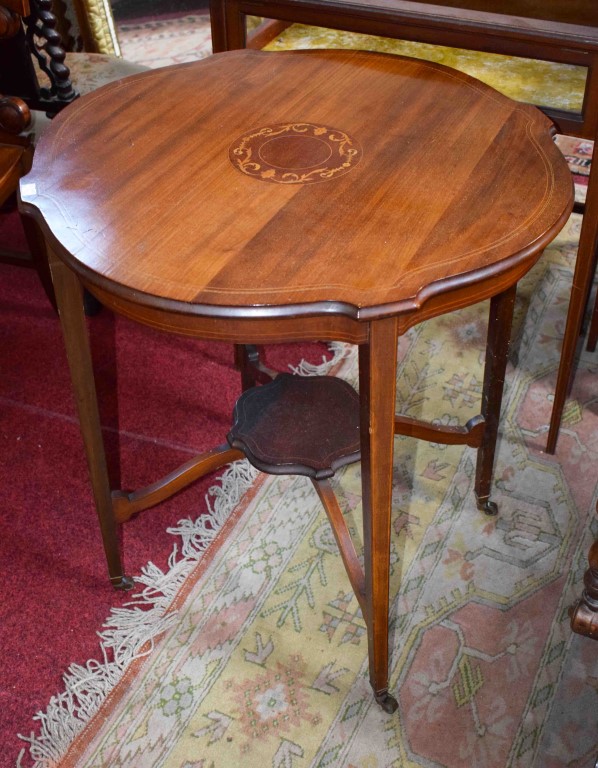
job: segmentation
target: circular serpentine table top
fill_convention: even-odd
[[[151,71],[108,85],[68,106],[55,120],[37,147],[32,171],[21,185],[22,209],[36,217],[55,253],[75,270],[88,286],[146,307],[201,316],[244,319],[329,314],[364,320],[396,314],[437,313],[496,293],[520,278],[562,226],[572,207],[572,185],[567,166],[551,138],[552,124],[538,110],[512,101],[464,74],[422,61],[357,51],[329,51],[270,53],[244,50],[215,55],[199,62]]]

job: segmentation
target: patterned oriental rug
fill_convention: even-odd
[[[476,510],[472,490],[475,455],[472,449],[427,444],[408,438],[396,438],[392,558],[392,687],[399,699],[399,712],[389,717],[373,701],[367,677],[366,630],[324,513],[308,479],[259,475],[243,462],[233,465],[212,497],[212,525],[184,521],[171,531],[181,542],[167,575],[150,564],[140,580],[147,587],[132,608],[116,612],[102,633],[105,661],[69,669],[66,694],[53,701],[42,721],[42,735],[31,747],[38,766],[136,768],[320,767],[591,768],[598,752],[598,656],[596,643],[570,633],[567,610],[580,594],[588,547],[598,531],[594,510],[597,496],[598,418],[595,407],[596,357],[584,355],[576,381],[576,400],[569,401],[556,459],[542,453],[580,221],[575,217],[520,286],[516,322],[516,364],[509,367],[493,498],[499,503],[499,518],[488,518]],[[403,413],[455,425],[478,413],[487,303],[419,325],[399,341],[398,405]],[[335,488],[357,545],[361,538],[359,464],[337,474]],[[344,356],[337,374],[356,384],[355,348],[337,348]]]
[[[173,19],[158,19],[135,22],[123,21],[118,23],[118,32],[124,58],[153,68],[192,61],[203,58],[211,53],[211,32],[209,15],[191,14]]]
[[[543,453],[580,223],[577,215],[521,285],[518,298],[513,361],[507,382],[494,497],[501,510],[496,520],[477,512],[472,495],[474,452],[466,448],[423,444],[404,437],[396,440],[392,559],[392,688],[399,700],[399,712],[388,717],[373,702],[368,682],[365,627],[324,514],[309,481],[299,478],[272,478],[257,474],[244,463],[234,465],[206,497],[211,521],[188,519],[169,529],[177,543],[167,570],[149,564],[138,578],[140,589],[130,606],[116,609],[101,633],[101,660],[68,669],[64,689],[41,714],[22,766],[96,768],[227,768],[231,766],[400,768],[592,768],[598,752],[598,645],[569,632],[568,609],[580,595],[589,544],[598,534],[595,506],[598,495],[598,416],[595,405],[596,356],[583,352],[555,458]],[[399,342],[398,407],[403,413],[449,424],[463,423],[479,411],[487,304],[412,328]],[[155,67],[208,54],[206,19],[195,17],[176,31],[168,21],[120,25],[124,56]],[[361,537],[359,465],[340,471],[335,486],[357,544]],[[592,145],[567,139],[560,145],[577,172],[578,193],[582,197]],[[579,93],[579,71],[562,67],[551,72],[560,98],[573,104]],[[320,34],[295,26],[269,46],[273,49],[323,44]],[[337,346],[337,373],[355,384],[356,350]],[[495,66],[486,65],[508,90],[520,81]],[[450,50],[437,48],[445,63],[460,66]],[[341,46],[351,44],[345,35],[329,32]]]

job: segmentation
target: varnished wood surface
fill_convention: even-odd
[[[416,0],[421,4],[459,9],[521,17],[530,19],[543,20],[564,24],[587,25],[598,27],[598,5],[595,0]]]
[[[563,224],[572,206],[572,186],[565,162],[551,140],[549,121],[536,110],[515,103],[460,73],[420,61],[360,52],[267,53],[239,50],[194,63],[146,73],[106,87],[76,102],[56,118],[37,148],[33,169],[20,188],[25,211],[35,213],[58,253],[87,280],[132,302],[197,314],[226,315],[232,310],[237,318],[311,314],[328,312],[361,319],[415,311],[431,297],[470,292],[478,281],[508,281],[526,269]],[[310,125],[309,132],[292,129],[285,143],[269,143],[266,179],[243,172],[229,155],[246,135],[282,125]],[[315,171],[339,166],[339,157],[328,156],[320,138],[332,144],[339,135],[347,135],[360,155],[348,172],[314,180]],[[285,163],[304,183],[278,183],[271,180],[272,166],[284,170]],[[448,298],[435,311],[446,311]]]
[[[16,14],[21,16],[25,16],[29,15],[30,11],[30,7],[29,0],[3,0],[1,5]]]
[[[577,633],[598,640],[598,539],[592,545],[588,554],[589,567],[584,575],[584,590],[581,599],[571,612],[571,628]]]
[[[0,5],[0,41],[13,37],[16,35],[20,27],[21,21],[20,17],[13,11],[4,5]]]
[[[299,23],[419,42],[543,60],[584,67],[587,72],[582,111],[578,113],[542,106],[543,110],[556,122],[560,132],[596,141],[598,136],[598,4],[593,0],[444,0],[416,2],[412,0],[209,0],[214,53],[246,47],[246,16],[257,15],[287,23]],[[573,372],[578,339],[595,270],[595,255],[598,244],[598,178],[591,172],[580,238],[547,443],[547,452],[554,453],[563,410]],[[598,333],[592,328],[589,350]]]
[[[598,6],[593,0],[485,0],[351,0],[210,0],[214,53],[244,46],[244,30],[237,28],[241,21],[236,14],[258,15],[291,23],[300,23],[438,44],[591,66],[587,51],[596,52],[598,45]]]
[[[233,424],[227,438],[231,447],[239,449],[257,469],[272,474],[298,474],[321,480],[332,477],[338,468],[360,460],[359,395],[347,381],[331,376],[312,376],[304,377],[282,373],[265,385],[247,389],[237,401],[233,415]]]
[[[19,180],[30,163],[30,148],[19,144],[15,145],[0,143],[0,204],[4,203],[9,196],[14,193],[18,185]]]
[[[441,17],[443,21],[452,19],[465,24],[477,24],[484,26],[510,27],[516,24],[519,18],[522,34],[532,29],[564,37],[578,38],[583,27],[597,27],[596,38],[598,40],[598,7],[594,0],[325,0],[329,7],[339,6],[352,7],[357,14],[360,8],[369,11],[409,15],[413,18],[431,16]],[[299,5],[311,3],[315,5],[321,0],[291,0]],[[291,1],[283,0],[283,5]]]

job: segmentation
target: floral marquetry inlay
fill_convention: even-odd
[[[239,171],[261,180],[285,184],[298,184],[328,181],[346,173],[356,166],[362,155],[361,148],[356,140],[343,131],[330,127],[308,123],[284,123],[255,129],[240,136],[230,147],[229,156],[232,163]]]

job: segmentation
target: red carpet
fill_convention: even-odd
[[[16,733],[30,733],[34,713],[45,708],[50,697],[62,690],[61,675],[71,662],[83,663],[98,656],[97,632],[113,606],[126,603],[131,595],[115,592],[109,582],[91,495],[58,322],[33,270],[0,265],[0,469],[2,502],[0,548],[3,597],[0,613],[1,682],[0,695],[0,767],[13,766],[23,745]],[[131,488],[150,482],[202,450],[223,441],[241,384],[232,364],[232,346],[163,335],[121,320],[104,311],[89,322],[110,462],[116,477],[118,469],[114,457],[120,452],[122,486]],[[123,529],[123,547],[127,573],[135,576],[150,559],[164,569],[175,541],[165,530],[186,516],[196,517],[206,510],[205,493],[215,481],[214,474],[160,506],[129,522]],[[322,345],[287,346],[267,350],[267,362],[282,369],[305,358],[318,363],[327,349]],[[0,219],[0,243],[14,247],[19,232],[8,232],[15,219],[5,216]]]

